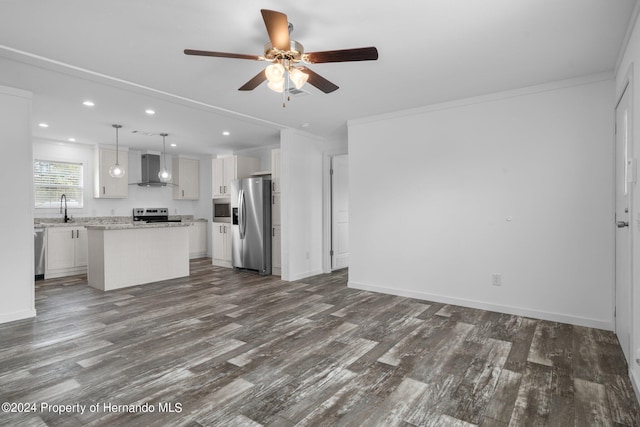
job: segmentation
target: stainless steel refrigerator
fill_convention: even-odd
[[[230,187],[232,216],[232,266],[237,269],[244,269],[257,271],[260,275],[268,275],[272,274],[271,259],[271,180],[263,177],[254,177],[231,181]]]

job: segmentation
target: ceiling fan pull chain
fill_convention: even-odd
[[[290,85],[291,87],[290,75],[291,65],[289,61],[288,65],[287,80],[287,101],[290,101]]]

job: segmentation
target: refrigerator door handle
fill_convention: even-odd
[[[244,240],[246,227],[245,220],[245,211],[244,213],[245,208],[244,191],[245,190],[241,189],[239,195],[239,205],[238,212],[239,218],[238,216],[239,230],[240,238]]]

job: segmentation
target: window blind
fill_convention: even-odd
[[[61,196],[65,194],[68,208],[83,208],[83,165],[80,163],[74,163],[40,160],[34,160],[34,182],[35,204],[35,208],[59,208]]]

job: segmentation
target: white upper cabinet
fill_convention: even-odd
[[[173,163],[173,199],[180,200],[199,200],[199,159],[182,158],[178,158]]]
[[[125,173],[124,177],[116,178],[111,177],[109,173],[109,168],[116,163],[116,150],[102,147],[95,147],[94,152],[94,198],[128,198],[128,151],[120,149],[117,156],[119,165],[124,169]]]
[[[259,160],[255,158],[234,156],[212,159],[212,197],[230,197],[230,182],[233,180],[248,177],[259,169]]]

